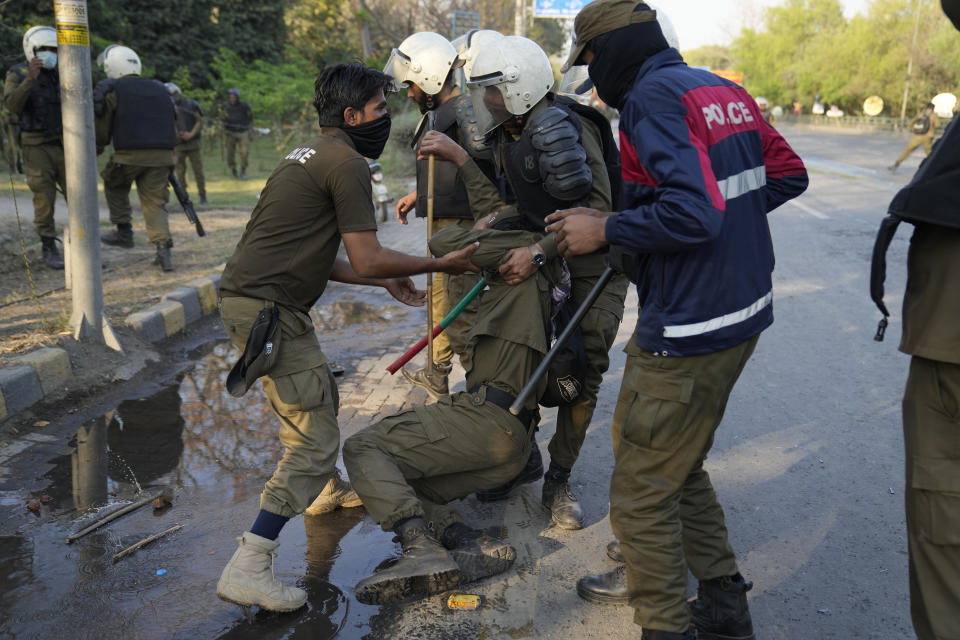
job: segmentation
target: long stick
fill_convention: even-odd
[[[69,544],[102,526],[122,516],[143,506],[165,494],[161,492],[116,510],[108,514],[87,527],[70,536],[66,539],[66,543]]]
[[[481,278],[479,281],[464,297],[433,329],[433,337],[437,336],[450,325],[453,321],[464,309],[483,289],[486,285],[485,279]],[[425,335],[410,349],[386,368],[391,374],[395,374],[402,366],[408,362],[422,350],[428,343],[428,339]]]
[[[433,272],[428,272],[427,277],[427,339],[428,343],[427,366],[428,375],[433,373],[434,365],[433,342],[434,335],[433,330],[434,325],[433,312]],[[435,155],[429,154],[428,161],[427,202],[427,256],[430,257],[429,241],[433,234],[434,198],[435,166]]]
[[[615,273],[611,267],[607,266],[564,330],[555,342],[553,346],[543,359],[509,409],[513,415],[519,415],[527,398],[534,390],[547,371],[550,364],[570,337],[585,315],[592,306],[606,285]]]
[[[182,528],[183,524],[178,524],[164,531],[150,536],[119,552],[113,556],[113,561],[115,562],[127,555],[148,544],[160,538],[176,531]]]

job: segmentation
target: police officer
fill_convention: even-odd
[[[475,245],[439,258],[417,258],[393,251],[378,244],[367,158],[379,157],[387,140],[391,123],[384,93],[391,79],[382,73],[359,64],[341,64],[325,68],[315,83],[315,106],[321,128],[317,136],[289,152],[269,178],[234,253],[226,265],[221,282],[221,318],[233,343],[243,349],[260,314],[276,317],[272,368],[244,378],[244,389],[263,373],[263,388],[280,423],[278,437],[285,451],[261,495],[260,511],[250,530],[241,535],[238,549],[221,574],[217,589],[219,597],[232,602],[281,611],[296,610],[306,602],[305,591],[279,583],[272,572],[272,555],[281,529],[290,518],[315,506],[318,514],[338,506],[359,505],[356,495],[337,477],[335,464],[341,439],[336,418],[338,407],[336,385],[319,344],[308,312],[321,296],[329,280],[385,287],[397,300],[419,307],[425,296],[404,276],[431,271],[457,273],[475,269],[468,259]],[[349,261],[336,258],[342,239]]]
[[[384,605],[412,595],[430,595],[507,570],[515,558],[517,552],[504,542],[467,526],[458,511],[446,503],[485,488],[492,488],[514,477],[529,458],[532,430],[538,420],[536,395],[529,397],[517,417],[508,411],[547,350],[545,328],[551,313],[550,286],[559,280],[559,265],[553,262],[517,286],[508,286],[494,271],[510,248],[525,247],[538,241],[542,235],[523,231],[470,230],[451,226],[435,234],[429,245],[437,256],[479,240],[480,246],[471,261],[488,272],[489,289],[481,293],[477,321],[468,335],[466,389],[427,406],[418,406],[385,419],[350,437],[344,444],[344,462],[354,486],[370,515],[387,531],[396,531],[404,551],[397,562],[360,581],[354,591],[359,602]],[[547,385],[540,380],[540,392]]]
[[[955,117],[907,186],[895,195],[877,238],[871,280],[871,294],[885,315],[889,315],[882,301],[885,260],[884,254],[901,219],[915,224],[907,258],[907,283],[903,298],[901,351],[912,356],[902,406],[905,456],[905,499],[909,568],[910,609],[913,626],[918,640],[938,640],[960,637],[960,513],[960,327],[960,209],[956,206],[960,190],[955,174],[960,161],[960,127]],[[960,0],[942,0],[942,8],[955,27],[960,31]]]
[[[136,183],[149,241],[156,246],[156,262],[164,272],[174,270],[170,249],[173,245],[165,205],[169,197],[168,180],[174,165],[175,127],[175,111],[165,87],[159,81],[140,77],[141,61],[132,49],[119,45],[110,45],[104,52],[102,63],[107,78],[97,84],[93,93],[98,154],[112,141],[114,151],[102,173],[105,195],[115,230],[100,236],[103,243],[124,248],[133,248],[132,212],[129,196],[131,184]]]
[[[175,171],[178,180],[183,187],[187,188],[186,172],[188,159],[192,165],[201,204],[207,204],[202,156],[202,145],[203,111],[195,100],[183,97],[179,88],[172,81],[164,84],[174,103],[176,111],[177,142],[174,148],[176,159]]]
[[[393,90],[398,91],[405,86],[408,98],[414,102],[424,116],[414,144],[417,148],[423,133],[429,130],[441,131],[468,149],[486,171],[492,175],[493,170],[490,149],[479,135],[469,96],[461,93],[455,82],[457,49],[441,35],[429,32],[420,32],[409,36],[392,52],[383,72],[393,78]],[[447,329],[433,340],[433,370],[404,368],[401,373],[412,383],[423,388],[435,399],[448,394],[448,379],[454,353],[463,353],[465,333],[474,322],[476,304],[470,304]],[[449,161],[438,159],[435,166],[433,202],[434,211],[433,232],[452,225],[471,228],[474,221],[466,189],[458,174],[458,167]],[[439,322],[478,281],[478,276],[471,274],[452,276],[439,274],[434,280],[432,303],[434,316]],[[416,162],[417,189],[399,200],[396,207],[397,219],[406,225],[408,212],[415,207],[417,217],[427,216],[427,161],[425,157]],[[500,37],[496,32],[486,32]]]
[[[939,119],[935,112],[935,106],[932,102],[927,104],[910,123],[908,127],[914,135],[893,164],[888,169],[891,173],[895,172],[901,163],[917,148],[922,146],[927,157],[931,152],[934,137],[939,125]]]
[[[235,88],[231,88],[228,92],[228,102],[221,108],[220,119],[225,131],[227,162],[234,178],[246,179],[246,173],[250,136],[253,123],[252,111],[249,105],[239,100],[239,91]],[[239,145],[240,171],[238,176],[236,160],[236,150]]]
[[[630,346],[613,421],[615,466],[610,487],[610,519],[627,566],[607,574],[582,578],[577,592],[589,601],[631,603],[644,640],[755,638],[745,592],[752,586],[740,575],[719,503],[703,465],[733,387],[755,347],[760,332],[772,323],[772,273],[774,258],[766,213],[804,191],[808,181],[803,162],[761,116],[754,100],[741,87],[708,72],[689,68],[665,36],[660,12],[636,0],[595,0],[580,11],[575,22],[576,42],[564,67],[584,63],[601,99],[620,111],[621,152],[626,196],[621,211],[603,212],[579,207],[547,216],[563,255],[584,255],[610,243],[635,253],[635,258],[618,260],[636,284],[641,312]],[[697,600],[688,605],[686,593],[688,567],[699,581]]]
[[[518,36],[508,36],[477,53],[468,79],[478,118],[496,127],[493,137],[495,161],[518,202],[507,206],[496,189],[465,151],[437,131],[426,134],[420,151],[445,157],[457,164],[478,210],[496,212],[481,219],[481,224],[500,229],[523,229],[543,233],[545,216],[558,209],[584,204],[594,207],[613,206],[610,172],[605,161],[605,150],[613,156],[613,178],[619,182],[619,165],[608,121],[595,110],[549,92],[555,81],[547,56],[535,42]],[[609,362],[608,352],[615,339],[622,315],[628,280],[620,274],[611,281],[580,324],[586,353],[585,378],[580,393],[571,403],[559,406],[556,431],[548,446],[551,458],[542,489],[542,502],[551,512],[552,521],[564,529],[582,528],[583,512],[569,485],[569,476],[583,443],[596,404],[597,392]],[[499,271],[508,284],[518,284],[558,254],[552,233],[529,246],[509,251]],[[603,251],[569,260],[572,289],[568,303],[576,309],[592,288],[607,263]],[[538,447],[533,447],[527,467],[513,481],[477,496],[482,500],[504,499],[517,484],[535,481],[544,474]]]
[[[57,33],[52,27],[36,26],[25,32],[23,46],[26,61],[11,68],[6,75],[4,90],[4,105],[19,123],[20,138],[28,185],[33,194],[35,228],[42,241],[42,254],[45,264],[51,269],[64,269],[63,259],[56,245],[56,230],[54,218],[54,209],[57,186],[65,192],[66,180],[62,133],[61,110],[57,64]],[[16,144],[11,141],[11,153],[15,154]],[[11,154],[11,172],[15,162]]]

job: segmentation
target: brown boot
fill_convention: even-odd
[[[305,515],[316,516],[331,512],[338,508],[354,508],[362,506],[362,501],[349,482],[342,479],[339,470],[336,470],[319,495],[305,511]]]
[[[461,573],[457,564],[440,543],[429,535],[427,524],[423,518],[410,518],[395,528],[403,550],[402,554],[392,565],[384,563],[378,571],[356,584],[355,595],[358,601],[365,604],[386,604],[399,602],[409,597],[431,595],[455,588],[460,583]]]
[[[441,364],[435,363],[432,372],[428,371],[426,367],[412,371],[404,367],[401,371],[404,377],[413,384],[426,390],[429,395],[435,400],[439,400],[441,397],[449,395],[448,376],[453,367],[450,362]]]

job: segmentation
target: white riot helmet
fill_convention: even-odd
[[[101,65],[108,78],[114,79],[129,75],[140,75],[142,67],[139,56],[131,48],[121,45],[109,45],[101,55],[100,60]]]
[[[438,95],[443,87],[447,77],[457,58],[457,51],[447,39],[437,33],[429,32],[417,32],[405,39],[397,48],[393,49],[383,72],[393,79],[391,89],[398,92],[407,83],[414,83],[427,95]]]
[[[457,49],[458,54],[458,58],[461,62],[465,78],[469,78],[472,72],[473,64],[477,54],[480,50],[489,46],[501,40],[505,36],[497,31],[484,29],[482,30],[474,29],[452,41],[452,45]]]
[[[648,6],[656,12],[657,22],[658,22],[665,39],[669,46],[679,51],[680,47],[678,34],[672,22],[667,14],[659,6],[652,2],[645,2]]]
[[[56,49],[58,46],[56,31],[53,27],[45,26],[35,26],[28,30],[23,37],[23,48],[26,59],[28,63],[36,56],[42,58],[44,69],[51,69],[56,66],[57,54],[54,52],[49,52],[37,51],[43,47],[52,47]]]
[[[552,67],[546,54],[534,41],[520,36],[504,36],[495,46],[487,47],[477,53],[467,83],[473,96],[483,96],[488,88],[495,87],[502,94],[505,110],[515,116],[523,115],[532,109],[550,90],[555,82]],[[497,125],[506,119],[493,112],[493,117]],[[481,104],[474,98],[475,108],[481,108]]]

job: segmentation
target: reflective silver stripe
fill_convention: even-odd
[[[766,185],[765,165],[755,168],[746,170],[738,174],[733,175],[723,180],[718,180],[717,183],[720,191],[726,201],[731,200],[748,192],[762,188]]]
[[[669,338],[678,338],[699,335],[713,331],[744,321],[752,317],[771,304],[772,300],[772,290],[746,308],[715,318],[702,322],[683,325],[665,326],[663,336]]]

